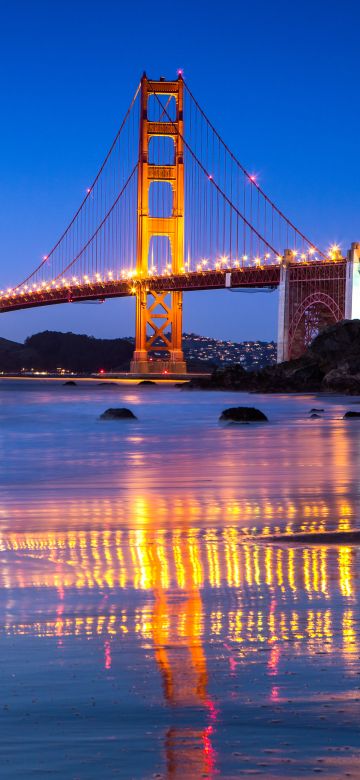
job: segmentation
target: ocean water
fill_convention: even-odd
[[[122,778],[230,778],[258,775],[268,778],[360,777],[360,705],[359,546],[347,544],[301,544],[292,540],[293,532],[360,529],[360,421],[341,419],[347,409],[359,409],[356,398],[187,392],[170,386],[103,385],[83,381],[73,388],[51,380],[0,380],[0,673],[0,775],[6,779],[50,777],[83,780]],[[217,420],[223,408],[240,404],[257,406],[269,416],[268,424],[224,425]],[[139,418],[133,421],[101,421],[98,416],[110,406],[129,406]],[[286,543],[265,538],[280,532],[288,534]],[[325,409],[320,419],[309,419],[312,407]]]

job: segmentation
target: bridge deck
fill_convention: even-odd
[[[141,280],[132,279],[122,280],[115,279],[98,281],[93,279],[83,283],[59,283],[55,286],[46,285],[32,290],[16,290],[3,294],[0,299],[0,313],[17,310],[57,304],[130,296],[134,295],[140,284],[145,285],[149,290],[160,291],[194,291],[225,288],[226,274],[231,272],[231,287],[237,288],[246,287],[252,287],[257,288],[278,286],[280,279],[280,265],[270,265],[265,267],[247,267],[184,273],[173,275],[152,276]]]
[[[149,291],[195,291],[226,288],[226,274],[231,274],[231,288],[254,288],[275,287],[279,286],[281,265],[277,264],[271,264],[264,266],[253,266],[237,268],[227,268],[166,275],[150,276],[141,280],[134,278],[123,280],[119,279],[91,280],[84,282],[60,282],[55,285],[44,285],[32,290],[17,289],[3,294],[0,298],[0,313],[49,305],[131,296],[135,295],[140,285],[145,285]],[[324,282],[329,275],[329,280],[333,278],[334,265],[344,264],[344,260],[339,261],[296,263],[290,265],[296,270],[296,281],[320,277]]]

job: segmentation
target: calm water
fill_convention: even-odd
[[[360,777],[359,547],[302,545],[291,542],[292,531],[360,528],[360,422],[341,420],[345,409],[357,409],[352,398],[241,396],[229,393],[188,393],[172,388],[102,387],[90,382],[71,389],[57,382],[0,381],[1,498],[0,503],[0,775],[5,778],[55,777],[78,780],[120,778],[232,778],[256,774],[267,777]],[[250,401],[269,415],[269,425],[223,427],[217,423],[222,408]],[[98,415],[109,406],[130,406],[138,416],[138,422],[101,422]],[[286,545],[267,543],[260,536],[286,530],[291,539]],[[325,408],[322,420],[310,420],[308,413],[312,406]]]

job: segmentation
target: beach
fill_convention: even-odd
[[[244,393],[183,391],[170,385],[143,386],[81,382],[72,388],[54,380],[0,380],[1,501],[0,506],[0,657],[2,676],[0,703],[0,752],[3,778],[55,777],[88,780],[95,778],[231,778],[257,775],[269,778],[358,777],[360,764],[359,545],[318,542],[318,533],[359,529],[360,421],[342,419],[346,410],[359,410],[355,398],[332,395],[249,395]],[[267,414],[269,423],[234,425],[219,424],[221,410],[236,405],[255,406]],[[128,407],[138,419],[101,421],[100,414],[109,407]],[[292,534],[312,533],[315,540],[292,540]],[[310,409],[322,407],[319,419],[310,418]]]

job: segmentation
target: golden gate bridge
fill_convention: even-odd
[[[169,374],[187,371],[182,350],[182,292],[226,288],[279,288],[278,337],[278,361],[300,356],[316,332],[327,324],[360,315],[360,244],[354,243],[344,258],[336,245],[328,253],[317,246],[285,216],[233,154],[206,115],[179,72],[176,80],[151,80],[144,74],[108,153],[77,211],[60,237],[35,270],[14,287],[0,291],[0,313],[48,305],[130,296],[136,297],[135,347],[131,370],[138,375],[166,369]],[[154,352],[163,352],[164,361],[153,361]]]

